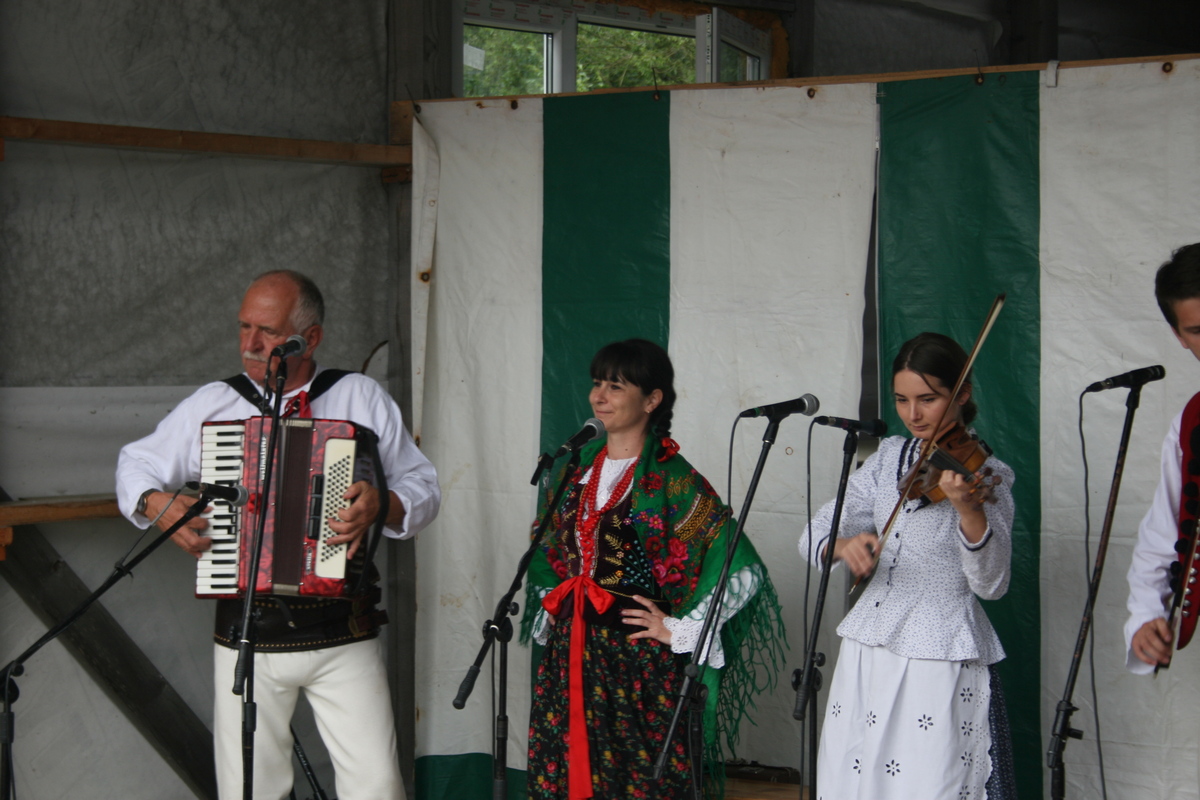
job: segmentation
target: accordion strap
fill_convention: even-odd
[[[239,374],[222,380],[228,385],[259,410],[264,415],[269,417],[272,413],[272,409],[270,404],[245,374]],[[325,369],[315,376],[308,394],[308,402],[311,403],[326,392],[343,377],[352,373],[348,370],[336,369]]]

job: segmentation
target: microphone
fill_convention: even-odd
[[[881,418],[868,421],[853,420],[830,416],[815,417],[814,422],[818,424],[839,428],[849,431],[861,433],[873,437],[882,437],[886,435],[887,429],[886,423]]]
[[[770,404],[745,410],[739,414],[737,418],[745,418],[765,416],[775,419],[781,419],[795,413],[799,413],[811,416],[819,409],[819,400],[811,394],[806,394],[793,400]]]
[[[274,348],[271,352],[272,357],[286,358],[302,354],[307,348],[307,342],[305,338],[298,334],[293,334],[282,344]]]
[[[225,501],[236,507],[242,506],[247,502],[249,495],[248,491],[244,485],[225,486],[217,484],[203,483],[195,481],[189,481],[184,484],[187,489],[205,494],[211,498]]]
[[[1165,369],[1160,364],[1148,367],[1133,370],[1091,384],[1085,389],[1085,393],[1096,392],[1119,387],[1139,387],[1146,383],[1163,379],[1165,375]]]
[[[595,418],[589,418],[583,425],[581,429],[563,444],[556,453],[554,457],[556,459],[567,453],[573,452],[586,443],[604,434],[605,428],[602,422]]]

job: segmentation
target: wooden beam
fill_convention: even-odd
[[[103,495],[70,496],[51,498],[34,498],[16,501],[0,502],[0,527],[12,527],[20,525],[35,525],[40,523],[120,517],[115,496],[111,494]]]
[[[10,117],[0,117],[0,138],[46,143],[193,154],[216,155],[354,166],[389,167],[411,164],[411,147],[379,144],[362,144],[217,133],[212,133]]]
[[[782,13],[792,13],[796,11],[797,5],[797,0],[721,0],[717,5],[726,8],[741,8],[755,10],[767,10]]]
[[[986,75],[1046,70],[1047,63],[1037,63],[916,71],[892,73],[793,78],[787,79],[700,84],[684,84],[659,87],[661,91],[684,91],[739,87],[789,87],[800,88],[863,83],[880,83],[981,74]],[[487,103],[498,102],[509,103],[523,99],[653,91],[653,87],[599,89],[588,92],[497,96],[477,98],[442,98],[421,100],[422,104],[471,101],[482,107]],[[1069,69],[1144,63],[1163,64],[1200,59],[1200,53],[1064,62],[1059,63],[1059,69]]]
[[[77,520],[120,517],[120,513],[114,495],[88,495],[51,498],[38,498],[15,501],[0,502],[0,562],[6,558],[6,546],[12,543],[14,526]]]
[[[411,145],[415,105],[412,101],[396,101],[391,104],[389,115],[389,124],[390,142],[394,145]]]
[[[59,639],[169,765],[198,796],[207,800],[217,798],[212,736],[209,730],[136,644],[99,602],[62,633]],[[92,593],[34,525],[21,526],[8,550],[8,560],[0,562],[0,574],[48,626],[56,625]],[[36,669],[37,654],[27,663],[30,670]],[[18,738],[15,753],[20,758],[22,744]],[[11,500],[0,488],[0,501]],[[15,709],[19,722],[20,704]]]

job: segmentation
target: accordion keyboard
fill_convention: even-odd
[[[196,596],[231,597],[238,595],[239,523],[239,510],[219,499],[211,502],[211,510],[200,515],[209,522],[208,534],[212,539],[212,547],[201,555],[197,567]],[[202,431],[200,482],[233,486],[241,482],[243,455],[244,424],[228,424],[224,425],[205,425]]]

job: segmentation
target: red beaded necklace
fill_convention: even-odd
[[[576,524],[576,529],[582,562],[582,575],[591,575],[595,554],[595,530],[601,518],[621,501],[632,482],[635,469],[639,459],[635,458],[626,469],[602,509],[597,510],[596,506],[599,483],[603,465],[608,452],[606,444],[596,456],[591,466],[591,474],[584,488]]]

